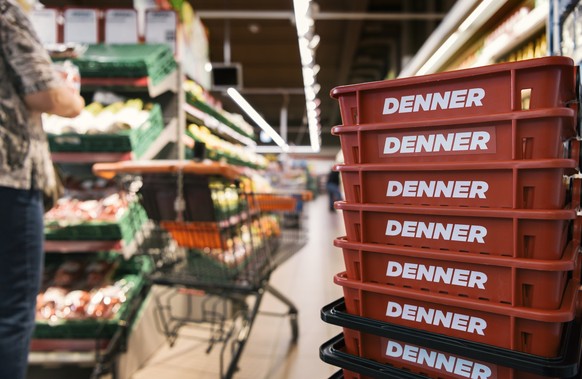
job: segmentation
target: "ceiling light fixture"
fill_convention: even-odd
[[[288,151],[289,146],[277,132],[268,124],[237,90],[231,87],[227,91],[228,95],[235,101],[240,108],[244,110],[251,119],[266,133],[271,137],[276,144],[280,146],[283,151]]]
[[[297,30],[298,41],[300,56],[302,67],[302,73],[306,100],[307,118],[311,147],[314,152],[319,152],[321,148],[320,137],[320,133],[321,127],[319,121],[319,112],[316,111],[319,103],[316,99],[317,92],[319,92],[320,87],[316,80],[316,76],[320,68],[315,62],[315,51],[320,41],[320,36],[313,33],[314,25],[314,20],[312,14],[311,0],[293,0],[294,8],[295,23]]]

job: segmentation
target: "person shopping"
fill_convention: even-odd
[[[332,169],[329,174],[326,185],[326,189],[328,193],[329,201],[329,211],[335,211],[334,206],[334,201],[342,201],[342,195],[340,189],[340,174]]]
[[[78,116],[85,104],[78,91],[64,81],[54,69],[50,58],[42,45],[21,5],[12,0],[0,0],[0,76],[2,80],[0,87],[0,340],[0,379],[25,379],[27,370],[29,346],[35,323],[36,296],[39,290],[44,260],[43,203],[43,194],[50,194],[57,185],[49,152],[47,138],[42,128],[41,113],[45,112],[67,117]],[[30,1],[23,0],[23,6],[30,6]]]

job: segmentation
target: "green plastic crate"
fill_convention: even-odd
[[[149,77],[154,85],[158,83],[176,69],[177,65],[170,47],[164,44],[123,44],[117,45],[96,44],[89,45],[87,51],[80,57],[73,60],[73,63],[79,67],[81,77],[115,77],[130,78]]]
[[[82,253],[82,257],[90,260],[97,260],[118,261],[118,266],[114,275],[114,281],[124,279],[135,284],[127,295],[127,300],[116,315],[115,319],[107,320],[97,320],[93,319],[81,320],[69,320],[56,323],[52,323],[41,321],[36,321],[36,327],[33,338],[38,339],[79,339],[110,338],[129,316],[130,306],[132,302],[136,301],[135,297],[142,291],[147,282],[146,276],[153,272],[154,264],[152,258],[146,255],[137,255],[126,260],[118,254],[113,252],[97,252],[89,256],[85,253]],[[45,266],[57,266],[71,255],[66,256],[59,254],[51,254],[46,256]]]
[[[56,323],[52,323],[41,321],[37,321],[35,330],[33,336],[34,339],[106,339],[110,338],[114,335],[118,328],[124,324],[135,298],[142,290],[146,282],[145,278],[141,275],[127,274],[117,279],[124,279],[129,282],[133,283],[133,288],[126,294],[127,299],[113,319],[106,320],[100,319],[70,320],[66,320]]]
[[[138,202],[133,202],[129,205],[128,209],[117,222],[87,222],[71,225],[61,226],[57,223],[46,223],[44,230],[46,240],[69,241],[77,240],[82,241],[102,240],[109,241],[116,241],[121,240],[126,244],[131,243],[145,221],[142,216],[136,216],[136,214],[140,214],[143,209]]]
[[[49,147],[52,152],[129,152],[133,151],[138,158],[146,152],[149,147],[157,138],[163,130],[164,125],[161,108],[159,104],[155,104],[150,111],[150,115],[148,120],[138,128],[130,130],[121,131],[114,134],[99,134],[91,135],[72,133],[67,133],[59,135],[48,134]]]

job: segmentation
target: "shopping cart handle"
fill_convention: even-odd
[[[239,179],[243,174],[237,167],[227,164],[216,162],[207,161],[203,162],[196,162],[185,160],[155,160],[151,161],[126,161],[110,163],[97,163],[93,165],[93,173],[98,176],[108,179],[113,179],[118,173],[137,174],[149,173],[152,174],[167,174],[180,172],[187,174],[215,176],[221,176],[233,180]]]
[[[117,163],[95,163],[92,168],[93,172],[95,175],[105,179],[112,179],[116,176],[118,172],[118,168],[119,168]]]

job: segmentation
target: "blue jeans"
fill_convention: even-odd
[[[338,185],[334,183],[327,183],[326,185],[326,189],[328,193],[329,199],[329,209],[332,210],[334,209],[334,202],[342,200],[342,196]]]
[[[34,329],[36,297],[39,291],[44,260],[43,201],[41,192],[34,190],[18,190],[4,187],[0,187],[0,379],[25,379],[28,363],[28,352],[32,333]]]

